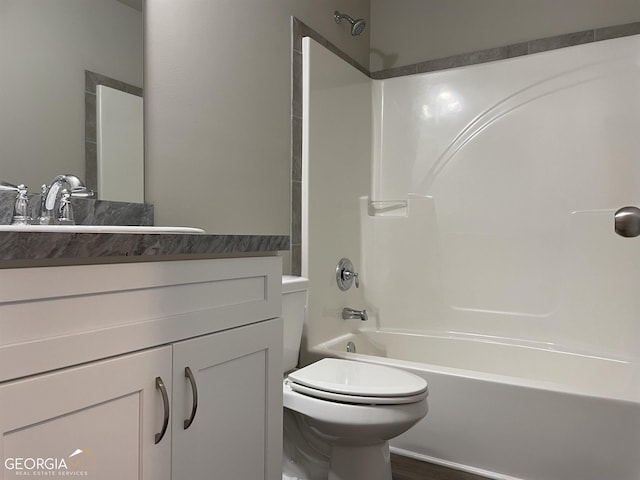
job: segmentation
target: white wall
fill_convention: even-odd
[[[309,38],[304,40],[303,62],[305,91],[303,107],[303,191],[302,274],[309,278],[309,306],[306,333],[303,343],[303,363],[306,348],[361,326],[362,320],[341,320],[342,307],[366,308],[361,289],[352,288],[344,293],[338,289],[335,276],[336,266],[341,257],[351,258],[357,271],[361,266],[361,244],[363,240],[359,222],[360,196],[367,195],[369,186],[371,145],[371,83],[369,78]]]
[[[48,182],[57,174],[73,173],[83,177],[85,170],[85,69],[111,77],[130,84],[142,86],[143,52],[142,13],[114,0],[30,0],[3,0],[0,6],[0,110],[0,178],[14,183],[24,183],[37,193],[41,184]]]
[[[371,47],[370,70],[375,71],[443,57],[589,29],[623,24],[640,21],[640,2],[634,0],[412,0],[371,0]]]
[[[345,25],[336,25],[333,19],[334,10],[345,10],[358,17],[369,17],[369,0],[335,0],[324,2],[292,0],[212,2],[208,0],[148,0],[146,4],[146,186],[146,200],[154,204],[157,224],[189,224],[217,233],[286,234],[290,231],[290,132],[291,46],[290,17],[294,15],[367,66],[368,36],[352,38]]]
[[[375,281],[375,289],[367,293],[368,301],[378,298],[379,318],[382,328],[461,332],[554,344],[588,352],[629,358],[640,353],[640,313],[638,241],[617,236],[613,230],[613,214],[619,207],[640,203],[638,176],[640,107],[638,55],[640,51],[640,36],[633,36],[531,55],[510,60],[376,82],[374,90],[382,114],[377,123],[382,135],[376,155],[373,197],[378,200],[410,200],[408,218],[363,218],[371,242],[367,257],[367,276]],[[407,277],[398,277],[404,262]]]

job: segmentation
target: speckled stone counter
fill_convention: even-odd
[[[289,236],[269,235],[153,234],[80,233],[0,232],[0,268],[10,268],[18,266],[61,265],[70,264],[105,263],[164,260],[168,258],[184,259],[195,258],[207,258],[269,254],[289,249]]]

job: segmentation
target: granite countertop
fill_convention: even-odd
[[[115,262],[164,260],[168,257],[177,257],[182,259],[195,258],[241,256],[265,254],[273,254],[277,251],[289,249],[289,235],[225,235],[203,234],[153,234],[26,232],[0,232],[0,268],[17,266],[44,265],[54,262],[58,265],[63,264],[111,263]]]
[[[99,263],[113,263],[139,261],[157,261],[176,258],[181,259],[260,255],[272,255],[276,252],[289,249],[289,235],[226,235],[171,233],[93,233],[0,231],[0,268],[26,267],[45,265],[65,265]],[[72,199],[75,220],[78,225],[153,225],[154,205],[87,199]],[[15,192],[0,192],[0,224],[7,225],[11,223]],[[39,205],[39,195],[32,197],[32,205]]]

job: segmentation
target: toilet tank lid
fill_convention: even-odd
[[[282,275],[282,293],[289,293],[308,289],[308,279],[304,277],[295,276],[287,275]]]

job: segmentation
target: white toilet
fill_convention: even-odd
[[[284,373],[290,372],[283,381],[283,403],[285,408],[283,480],[391,480],[391,473],[388,440],[406,431],[427,414],[427,383],[423,378],[398,369],[349,360],[326,358],[298,370],[294,370],[297,363],[307,303],[307,278],[283,276],[284,360]]]

